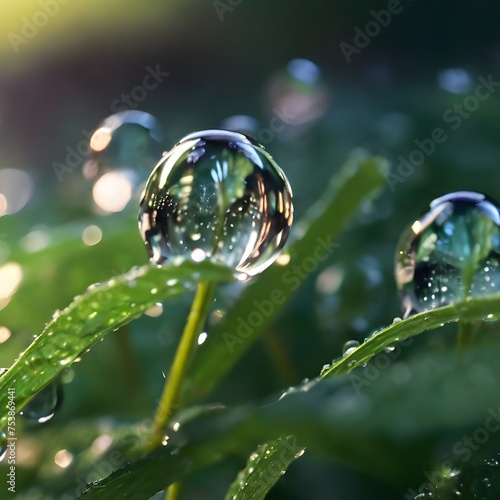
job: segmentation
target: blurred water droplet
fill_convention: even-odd
[[[20,244],[24,250],[30,253],[34,253],[42,250],[48,247],[51,241],[49,233],[46,229],[37,229],[30,232],[20,240]]]
[[[192,134],[184,138],[166,155],[160,160],[150,177],[142,200],[139,221],[140,230],[153,261],[160,264],[175,256],[200,261],[202,256],[221,262],[241,272],[251,275],[257,274],[270,265],[276,258],[287,238],[293,215],[290,187],[282,171],[267,152],[254,141],[241,134],[218,130],[210,130]],[[193,241],[192,234],[201,235]]]
[[[482,483],[486,488],[490,488],[492,484],[489,478],[487,477],[486,477],[482,479]]]
[[[360,344],[360,342],[356,340],[350,340],[346,342],[345,342],[342,349],[343,355],[347,355],[354,351]]]
[[[343,281],[345,275],[345,271],[342,267],[338,265],[334,265],[327,268],[322,271],[318,276],[316,282],[316,289],[319,293],[324,294],[332,294],[336,293],[339,289]]]
[[[378,285],[382,282],[383,275],[378,260],[371,256],[366,255],[361,258],[359,265],[366,277],[368,283],[370,287],[374,287]]]
[[[330,100],[328,88],[323,82],[321,69],[312,61],[302,58],[290,60],[285,69],[275,74],[271,79],[268,85],[267,92],[270,106],[276,118],[281,122],[276,132],[285,137],[290,138],[298,136],[327,111]]]
[[[410,229],[401,238],[396,255],[395,273],[396,281],[401,298],[402,309],[417,312],[429,310],[469,296],[487,295],[496,292],[495,286],[500,284],[500,211],[496,203],[488,199],[482,194],[470,192],[454,192],[439,198],[430,203],[430,211],[413,223]]]
[[[468,92],[472,89],[473,81],[469,73],[465,69],[459,68],[450,68],[440,71],[438,74],[438,83],[441,88],[451,93],[458,94],[463,94]]]
[[[121,171],[112,171],[104,174],[98,179],[93,188],[93,198],[97,207],[106,213],[116,213],[125,209],[132,196],[132,190],[133,184],[127,172]]]
[[[156,303],[156,304],[148,309],[145,313],[147,316],[152,317],[160,317],[163,312],[163,305],[160,303]]]
[[[89,225],[83,230],[82,235],[82,240],[85,245],[89,246],[93,246],[98,244],[102,239],[103,234],[99,226],[93,225]]]
[[[21,266],[14,262],[8,262],[0,267],[0,310],[6,307],[17,290],[23,278],[23,272]]]
[[[62,449],[57,452],[54,457],[54,463],[61,468],[65,468],[69,467],[72,463],[74,458],[73,454],[68,451],[69,450]]]
[[[8,328],[4,326],[0,326],[0,344],[1,344],[7,341],[11,336],[11,330]],[[0,376],[2,372],[2,370],[1,369],[0,372]]]
[[[32,197],[34,189],[34,184],[30,175],[22,170],[7,168],[5,169],[0,169],[0,217],[7,214],[14,214],[23,209]]]
[[[130,169],[136,171],[142,169],[146,172],[161,152],[160,143],[163,137],[163,133],[157,119],[151,114],[137,110],[128,110],[111,115],[103,120],[90,139],[91,155],[89,161],[91,165],[84,167],[84,174],[88,177],[111,170],[117,170]]]
[[[254,118],[250,116],[246,115],[236,115],[224,119],[220,126],[221,129],[237,132],[247,135],[251,136],[256,137],[257,134],[260,128],[258,121]]]
[[[63,397],[63,392],[61,383],[59,380],[52,382],[39,392],[25,405],[20,413],[24,418],[36,420],[39,423],[44,423],[51,419],[62,403]]]

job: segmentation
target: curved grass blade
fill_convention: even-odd
[[[296,225],[295,233],[301,236],[288,246],[291,261],[285,266],[273,265],[258,277],[243,291],[236,304],[213,329],[207,340],[198,352],[190,378],[186,381],[185,400],[193,401],[212,390],[223,376],[230,370],[257,339],[300,285],[302,280],[294,271],[294,267],[303,263],[305,259],[314,258],[318,265],[328,260],[335,248],[334,240],[347,222],[359,208],[360,204],[379,190],[384,183],[388,165],[385,159],[370,157],[357,153],[348,161],[337,175],[333,177],[330,184],[320,199]],[[257,311],[261,320],[258,327],[242,330],[241,323]],[[266,307],[259,308],[265,301]]]
[[[399,322],[395,322],[391,325],[375,333],[358,347],[354,349],[350,349],[346,354],[329,365],[325,365],[321,373],[322,378],[349,372],[356,367],[364,365],[374,356],[394,344],[425,331],[436,329],[448,322],[455,322],[461,320],[466,322],[481,321],[488,317],[500,317],[500,293],[489,296],[470,298],[450,304],[450,305],[417,314]]]
[[[291,463],[303,454],[304,448],[300,446],[294,436],[286,436],[259,446],[255,452],[250,456],[246,466],[238,475],[236,479],[231,486],[224,500],[259,500],[264,499],[267,494],[285,473]]]
[[[233,280],[232,271],[226,267],[208,262],[197,264],[189,262],[179,264],[171,263],[160,268],[150,265],[132,270],[128,273],[113,278],[106,282],[90,286],[84,294],[78,297],[62,312],[56,312],[43,331],[0,378],[0,430],[7,419],[8,388],[15,388],[16,408],[18,412],[39,391],[58,376],[60,372],[72,364],[77,358],[108,333],[115,330],[140,316],[156,303],[181,294],[193,286],[201,279],[219,282]]]

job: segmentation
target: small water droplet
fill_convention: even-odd
[[[20,413],[24,418],[36,420],[39,423],[44,423],[51,419],[62,403],[63,399],[63,392],[61,383],[58,379],[57,381],[52,382],[34,396],[22,409]]]
[[[482,484],[487,488],[488,488],[492,486],[491,480],[487,477],[486,477],[482,479]]]
[[[160,161],[149,178],[141,204],[139,223],[141,233],[149,251],[151,260],[160,264],[176,256],[200,262],[207,258],[223,263],[241,273],[254,276],[274,262],[287,239],[293,216],[292,197],[289,184],[280,168],[262,146],[240,133],[217,130],[209,130],[192,134],[184,138],[169,152]]]
[[[446,305],[458,299],[493,293],[492,286],[500,282],[500,266],[496,257],[500,252],[500,210],[497,203],[478,193],[470,192],[454,192],[441,197],[431,202],[430,211],[413,223],[410,229],[401,238],[396,255],[395,274],[403,310],[411,309],[415,312],[420,312]]]
[[[0,434],[0,462],[2,461],[5,456],[7,452],[7,436],[5,432],[6,431],[1,431]]]
[[[320,370],[320,375],[321,375],[329,369],[331,365],[329,364],[324,364],[322,367],[321,372]]]
[[[348,355],[354,351],[360,344],[360,342],[356,340],[350,340],[344,343],[342,351],[344,356]]]
[[[491,467],[498,467],[500,464],[498,460],[494,459],[485,459],[484,461],[485,465],[487,465]]]
[[[156,303],[156,304],[145,311],[145,314],[150,317],[160,317],[163,312],[163,305],[160,303]]]

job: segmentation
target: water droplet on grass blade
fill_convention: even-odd
[[[5,456],[7,452],[7,436],[5,432],[6,431],[1,431],[0,434],[0,462],[2,461]]]
[[[198,262],[207,258],[223,263],[241,273],[252,276],[259,273],[275,260],[286,241],[293,218],[292,195],[287,179],[280,168],[262,146],[242,134],[220,130],[208,130],[189,135],[183,139],[162,158],[149,178],[141,203],[139,219],[139,228],[150,254],[151,260],[158,264],[175,257],[194,260]]]
[[[402,235],[396,255],[395,275],[403,310],[411,309],[414,313],[424,311],[448,304],[457,299],[493,293],[500,284],[500,211],[497,204],[482,194],[471,192],[454,192],[441,197],[430,203],[430,211],[414,222],[409,230]]]
[[[51,419],[62,403],[63,397],[62,383],[58,380],[54,382],[52,382],[35,395],[23,408],[19,414],[26,418],[35,420],[39,423],[44,423]]]
[[[344,343],[342,351],[344,356],[349,354],[355,350],[360,344],[360,342],[355,340],[350,340]]]

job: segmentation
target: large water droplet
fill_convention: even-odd
[[[472,192],[454,192],[430,202],[430,211],[413,223],[410,229],[401,238],[396,255],[395,276],[402,303],[403,310],[417,312],[428,310],[445,305],[456,299],[492,293],[500,286],[500,211],[496,203],[481,194]]]
[[[44,423],[51,419],[62,403],[63,397],[62,383],[58,380],[51,383],[35,395],[24,407],[20,413],[23,417],[35,420],[39,423]]]
[[[280,168],[262,146],[240,133],[217,130],[208,130],[188,135],[161,159],[149,179],[142,199],[139,220],[139,228],[153,261],[159,264],[174,257],[200,260],[199,255],[221,262],[248,276],[258,274],[275,260],[286,241],[293,218],[292,195],[287,179]]]

